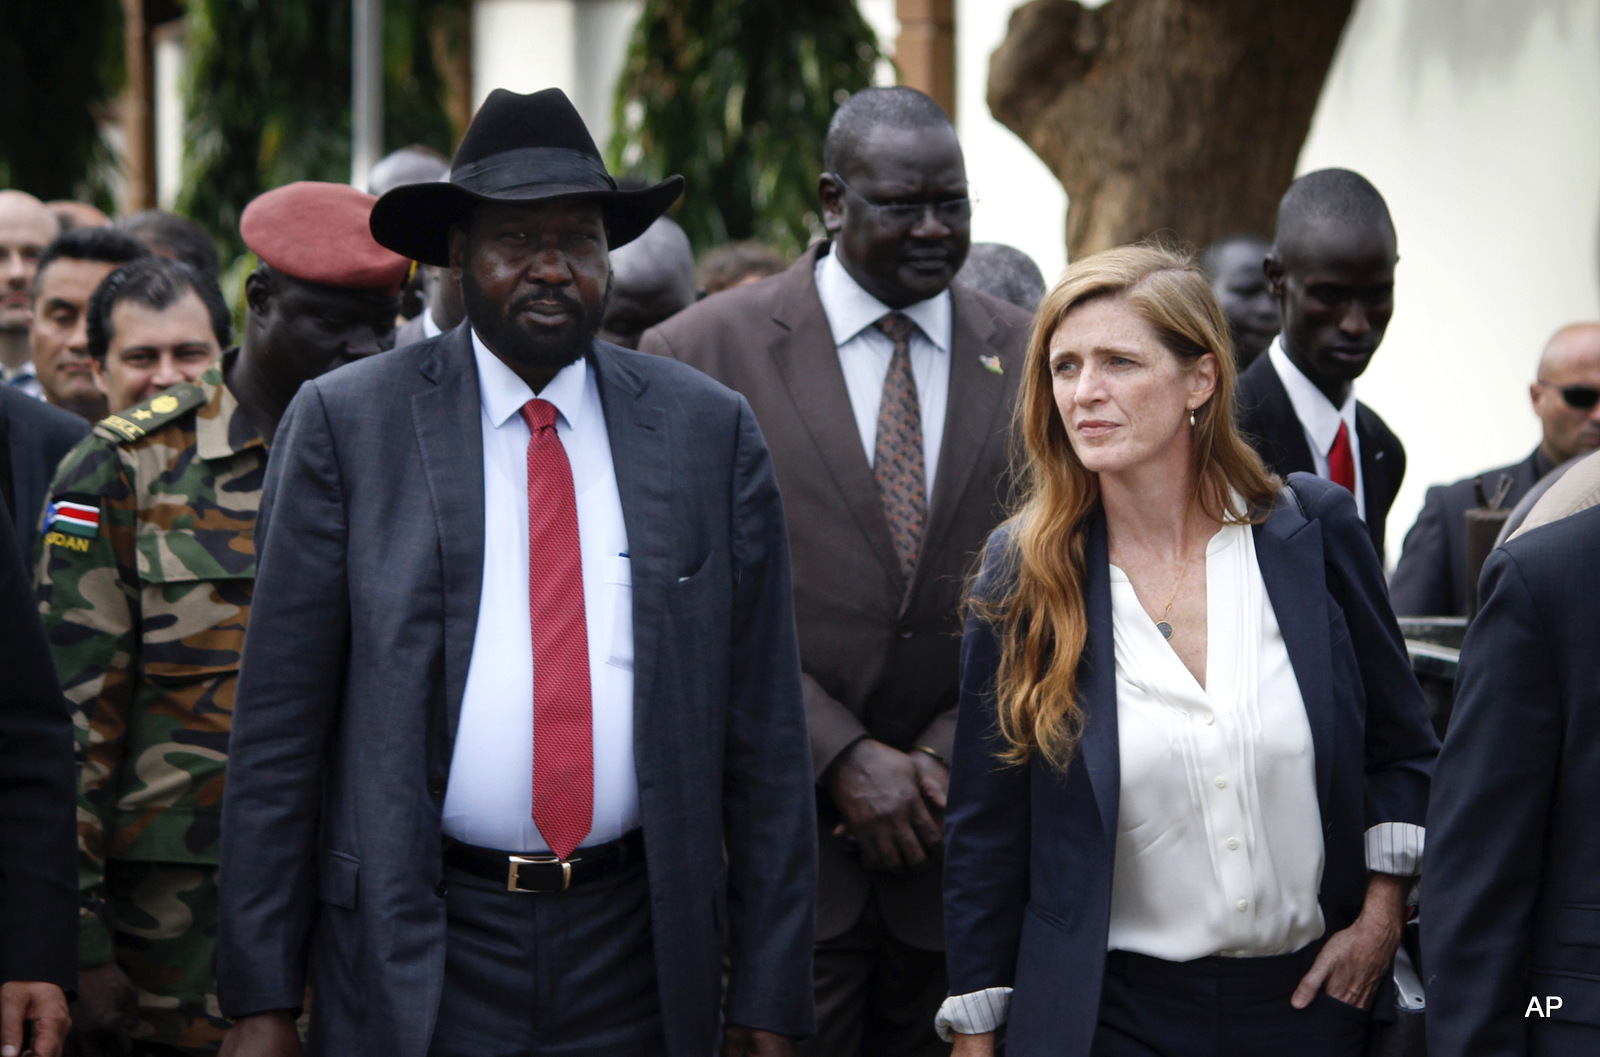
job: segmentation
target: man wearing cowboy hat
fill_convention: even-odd
[[[814,824],[784,521],[770,459],[746,402],[689,367],[595,341],[608,287],[607,250],[637,237],[679,196],[682,179],[621,193],[566,96],[554,89],[529,96],[492,92],[466,134],[447,182],[398,187],[379,200],[370,222],[377,241],[414,260],[451,267],[461,280],[468,320],[453,331],[306,384],[277,433],[257,534],[260,568],[234,720],[231,776],[224,806],[218,978],[222,1012],[237,1019],[225,1054],[298,1054],[293,1020],[311,986],[310,1053],[345,1055],[657,1054],[785,1055],[814,1026],[810,988]]]

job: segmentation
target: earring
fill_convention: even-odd
[[[1194,409],[1191,409],[1189,415],[1189,423],[1191,427],[1194,427],[1196,423],[1196,417]]]

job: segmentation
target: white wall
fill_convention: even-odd
[[[1578,0],[1361,0],[1346,29],[1300,161],[1300,172],[1338,165],[1362,172],[1384,193],[1394,216],[1402,259],[1397,272],[1395,316],[1372,366],[1356,387],[1361,398],[1379,411],[1407,446],[1410,466],[1390,520],[1389,553],[1394,558],[1429,486],[1525,458],[1540,436],[1526,393],[1544,342],[1562,323],[1600,316],[1600,1]]]
[[[642,5],[641,0],[475,0],[472,11],[472,57],[474,109],[497,87],[523,93],[559,86],[573,102],[603,152],[611,135],[613,91],[625,56],[627,41]]]

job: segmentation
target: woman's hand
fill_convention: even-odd
[[[993,1032],[975,1035],[956,1034],[951,1057],[993,1057],[995,1036]]]
[[[1292,996],[1291,1003],[1295,1009],[1305,1009],[1320,989],[1336,1000],[1359,1008],[1365,1008],[1392,961],[1398,946],[1404,921],[1404,902],[1409,881],[1391,875],[1374,873],[1370,878],[1362,913],[1352,925],[1330,937]]]

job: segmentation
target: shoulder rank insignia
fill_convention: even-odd
[[[101,420],[95,425],[112,439],[122,442],[137,441],[149,433],[166,425],[183,413],[203,406],[208,398],[205,390],[196,384],[184,382],[174,386],[139,404]]]

